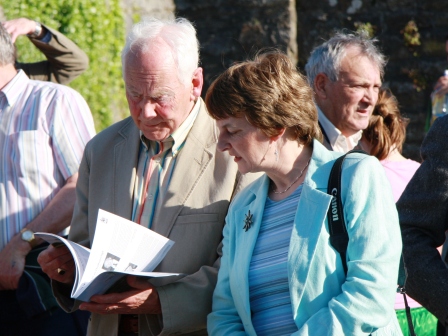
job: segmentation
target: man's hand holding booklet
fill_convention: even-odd
[[[177,273],[168,273],[152,272],[162,260],[172,246],[174,242],[149,229],[121,217],[100,209],[98,215],[95,236],[91,250],[85,247],[54,234],[38,232],[34,235],[54,245],[65,244],[73,256],[76,270],[73,289],[70,297],[83,301],[89,301],[91,296],[98,294],[104,294],[109,288],[126,275],[142,276],[150,278],[182,275]]]

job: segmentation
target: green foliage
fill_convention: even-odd
[[[121,64],[120,55],[124,42],[124,22],[119,0],[20,0],[18,1],[2,1],[2,6],[7,19],[25,17],[39,21],[60,31],[75,42],[86,52],[90,59],[89,68],[86,72],[72,82],[70,86],[80,92],[88,103],[94,117],[97,131],[101,130],[111,124],[114,119],[121,119],[125,114],[126,106],[123,82],[121,76]],[[27,38],[21,37],[16,42],[20,62],[35,62],[44,58],[42,54],[29,42]]]
[[[403,36],[404,43],[408,49],[414,57],[419,58],[420,54],[421,38],[417,24],[414,20],[410,20],[400,32]],[[421,69],[418,62],[409,69],[405,69],[403,70],[408,76],[412,81],[413,85],[417,92],[423,91],[427,88],[429,79],[428,80],[426,72]]]
[[[416,68],[413,68],[409,69],[405,69],[403,70],[408,76],[412,81],[413,85],[417,92],[419,92],[425,90],[428,85],[428,81],[427,74],[420,69]]]
[[[402,34],[404,39],[405,45],[409,47],[413,47],[420,46],[421,44],[419,31],[416,22],[412,20],[411,19],[401,31],[401,35]]]
[[[367,23],[359,22],[355,22],[354,25],[356,32],[361,33],[359,32],[363,31],[371,38],[373,38],[375,35],[376,31],[376,27],[371,24],[372,23],[366,22]]]

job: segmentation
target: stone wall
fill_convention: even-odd
[[[429,96],[434,83],[448,65],[444,49],[444,39],[448,32],[448,1],[432,0],[299,0],[295,1],[277,0],[219,0],[213,1],[175,0],[176,13],[195,22],[202,48],[201,52],[207,87],[212,79],[224,69],[235,61],[241,60],[253,54],[262,47],[275,47],[287,51],[292,58],[298,60],[298,65],[302,70],[312,48],[326,39],[337,29],[345,28],[353,30],[360,24],[370,23],[382,49],[389,59],[383,84],[390,88],[399,100],[402,113],[411,119],[408,129],[408,135],[404,150],[404,155],[419,160],[419,148],[425,133],[425,123],[430,104]],[[415,22],[420,38],[408,34],[405,40],[405,27],[413,28],[407,24],[412,20]]]
[[[205,77],[205,91],[216,76],[233,63],[254,55],[259,50],[266,47],[274,47],[284,51],[303,69],[310,51],[337,30],[344,28],[354,30],[360,24],[370,24],[382,49],[389,59],[384,79],[384,85],[390,88],[400,102],[402,114],[410,118],[407,141],[404,147],[404,155],[419,160],[419,148],[425,133],[425,123],[430,104],[430,94],[434,83],[448,65],[445,52],[445,37],[448,33],[448,1],[440,0],[257,0],[122,0],[126,26],[130,27],[131,23],[152,15],[162,18],[177,16],[185,17],[195,23],[201,45],[201,59]],[[414,28],[414,36],[410,20],[416,24],[417,35]]]
[[[121,0],[121,1],[126,27],[128,31],[134,22],[142,20],[146,17],[156,17],[160,19],[169,19],[173,18],[176,8],[174,4],[173,0]]]
[[[185,17],[194,22],[198,32],[198,37],[201,44],[201,60],[205,76],[205,84],[204,93],[215,77],[235,61],[240,61],[252,56],[263,47],[277,47],[285,52],[296,62],[297,58],[296,23],[296,14],[294,2],[290,0],[238,0],[216,1],[205,1],[175,0],[176,10],[177,15]]]

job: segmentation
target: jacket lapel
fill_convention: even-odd
[[[290,285],[291,300],[294,314],[297,314],[297,309],[302,299],[313,261],[315,255],[321,253],[320,249],[326,244],[318,244],[323,230],[327,230],[326,214],[332,198],[327,192],[328,178],[335,158],[339,157],[342,153],[331,152],[327,151],[321,143],[314,139],[312,157],[304,183],[295,218],[288,256],[288,273]]]
[[[114,159],[113,163],[114,174],[113,199],[114,213],[125,218],[131,218],[132,214],[133,191],[137,167],[140,144],[140,134],[138,129],[131,118],[129,118],[129,122],[119,131],[120,139],[114,146]],[[123,191],[127,191],[125,195],[123,195]]]
[[[191,194],[201,177],[203,172],[214,157],[215,145],[217,141],[217,131],[214,123],[208,115],[203,101],[201,100],[200,110],[192,128],[187,137],[185,144],[176,161],[173,174],[166,196],[166,200],[158,212],[157,216],[158,218],[154,220],[152,229],[162,235],[168,237],[175,222],[185,203]],[[156,225],[159,223],[164,225]]]
[[[266,175],[262,177],[263,182],[252,190],[253,197],[248,200],[248,204],[243,206],[233,213],[233,218],[231,222],[236,224],[236,236],[235,265],[232,272],[231,278],[232,286],[232,294],[241,298],[235,301],[237,309],[241,315],[243,322],[251,321],[249,293],[249,284],[248,275],[253,252],[259,233],[269,185],[269,179]],[[244,229],[245,221],[250,211],[252,215],[252,223],[250,227],[247,231]]]
[[[296,312],[303,295],[313,260],[314,256],[319,252],[318,241],[321,235],[321,231],[325,229],[326,222],[325,219],[328,207],[331,201],[331,196],[321,191],[312,188],[308,185],[304,185],[295,218],[293,231],[291,237],[290,246],[288,256],[288,274],[290,286],[291,297],[293,308],[293,312]]]

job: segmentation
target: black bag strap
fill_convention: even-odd
[[[352,150],[337,159],[334,164],[330,173],[328,182],[327,193],[333,196],[327,215],[329,225],[330,237],[330,243],[333,247],[340,255],[345,274],[347,275],[347,264],[346,255],[349,239],[345,223],[341,193],[342,165],[346,157],[351,153],[360,153],[368,155],[367,153],[361,150]],[[406,314],[409,331],[411,336],[416,336],[411,316],[410,310],[405,293],[405,285],[406,276],[403,262],[403,258],[401,255],[398,282],[400,292],[403,294],[405,305]]]
[[[417,336],[414,329],[412,320],[411,311],[411,310],[408,304],[406,294],[404,287],[400,288],[401,293],[403,296],[405,305],[405,309],[408,327],[409,329],[409,334],[412,336]]]
[[[402,294],[404,299],[407,322],[410,336],[416,336],[416,334],[413,325],[410,306],[409,307],[406,295],[405,283],[407,278],[406,269],[405,270],[403,255],[401,255],[400,258],[399,274],[398,279],[398,292]]]
[[[342,166],[344,159],[351,153],[357,153],[368,154],[361,150],[352,150],[337,159],[334,164],[330,173],[328,182],[327,193],[333,196],[327,215],[329,225],[330,237],[330,242],[333,247],[340,254],[345,274],[347,274],[347,269],[346,254],[349,238],[347,233],[343,211],[343,208],[341,196],[341,188]]]

